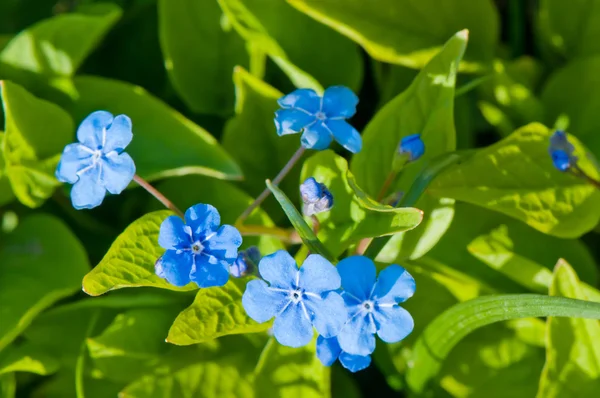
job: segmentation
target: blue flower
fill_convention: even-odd
[[[398,148],[398,154],[408,154],[410,162],[417,160],[423,155],[425,151],[425,147],[424,143],[421,138],[421,135],[417,133],[403,137]]]
[[[330,210],[333,205],[333,196],[324,184],[317,182],[313,177],[309,177],[301,184],[300,189],[301,196],[303,203],[303,213],[308,216],[311,216],[326,211]]]
[[[278,103],[282,108],[275,113],[275,121],[278,136],[298,133],[302,130],[301,144],[308,149],[322,150],[328,148],[334,139],[350,152],[359,153],[362,147],[362,140],[359,132],[344,120],[355,115],[358,98],[349,88],[342,86],[332,86],[325,90],[322,98],[313,89],[299,89],[279,99]]]
[[[324,366],[331,366],[338,359],[344,368],[345,368],[352,372],[356,372],[367,368],[371,362],[371,356],[369,355],[362,356],[349,354],[341,350],[337,337],[325,338],[323,336],[319,336],[317,340],[317,344],[316,348],[317,356]]]
[[[95,111],[84,119],[77,131],[77,138],[79,142],[67,145],[64,150],[55,174],[58,181],[74,184],[71,193],[72,205],[77,209],[90,209],[98,206],[102,203],[107,191],[113,194],[119,194],[129,185],[135,174],[135,165],[131,157],[123,151],[132,140],[132,124],[130,118],[125,115],[119,115],[115,117],[110,113],[105,111]]]
[[[229,225],[220,226],[220,214],[213,206],[205,204],[198,204],[189,208],[185,214],[185,224],[179,216],[171,216],[164,220],[160,228],[158,244],[167,250],[155,267],[156,274],[176,286],[184,286],[191,282],[195,282],[200,287],[222,286],[229,280],[229,267],[237,259],[238,249],[242,242],[242,237],[237,229]]]
[[[234,262],[230,267],[230,273],[232,276],[237,278],[253,273],[257,265],[260,260],[261,256],[259,249],[255,246],[250,246],[247,250],[239,252],[237,258]]]
[[[548,150],[552,160],[554,167],[563,172],[574,166],[577,162],[577,157],[573,155],[574,147],[568,140],[566,132],[557,129],[550,138],[550,145]]]
[[[338,292],[333,291],[340,287],[340,277],[335,267],[322,256],[314,254],[307,257],[302,267],[298,268],[293,258],[286,251],[280,250],[262,258],[259,264],[259,273],[269,284],[262,280],[254,280],[249,282],[242,298],[242,303],[249,317],[260,323],[266,322],[274,317],[273,334],[280,344],[291,347],[300,347],[309,343],[313,337],[313,325],[319,334],[328,338],[337,335],[349,316],[344,301]]]
[[[372,260],[363,256],[352,256],[340,261],[337,268],[342,280],[343,291],[342,295],[349,310],[349,319],[338,335],[338,339],[341,349],[349,354],[365,356],[371,354],[375,348],[375,333],[386,343],[398,342],[406,337],[413,330],[414,324],[412,317],[407,311],[397,304],[413,296],[415,289],[415,282],[412,276],[402,267],[398,265],[391,265],[381,271],[376,280],[376,269]]]

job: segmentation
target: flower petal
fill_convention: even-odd
[[[400,303],[405,301],[414,294],[416,287],[414,278],[402,267],[396,264],[392,264],[380,272],[373,293],[372,298],[379,303]]]
[[[267,284],[261,280],[252,280],[246,285],[246,289],[242,297],[242,304],[249,317],[259,323],[265,322],[277,315],[290,301],[287,294],[269,289]]]
[[[185,251],[167,250],[155,266],[155,271],[158,276],[167,280],[171,284],[175,286],[185,286],[191,282],[190,277],[193,264],[193,258],[191,252]]]
[[[224,225],[219,228],[217,232],[206,240],[202,242],[207,253],[221,260],[224,260],[230,264],[231,264],[237,259],[238,249],[242,243],[242,238],[240,232],[234,227],[230,225]]]
[[[192,269],[190,276],[190,279],[202,288],[225,285],[229,279],[229,264],[212,256],[203,254],[193,255],[195,265]]]
[[[283,250],[279,250],[274,253],[263,257],[259,263],[259,272],[262,278],[268,282],[273,287],[290,290],[291,289],[295,289],[299,272],[295,261],[287,251]]]
[[[321,98],[313,89],[298,89],[293,92],[280,98],[277,102],[283,108],[291,108],[300,109],[312,114],[314,114],[321,110]]]
[[[350,319],[342,329],[337,337],[342,350],[350,354],[357,355],[369,355],[374,351],[376,343],[374,334],[370,332],[373,328],[370,319],[362,313]]]
[[[302,201],[305,203],[310,203],[318,201],[321,197],[322,193],[321,184],[316,181],[313,177],[308,177],[300,186],[300,190]]]
[[[340,288],[341,284],[341,278],[336,268],[327,260],[323,256],[316,254],[311,254],[306,259],[300,269],[299,286],[307,291],[319,294]]]
[[[351,118],[356,112],[356,105],[358,104],[359,100],[355,93],[345,86],[331,86],[325,90],[323,98],[323,105],[322,110],[328,118],[338,117],[345,118]]]
[[[291,303],[280,315],[276,317],[273,326],[273,333],[277,341],[282,345],[294,348],[305,346],[312,340],[314,333],[311,323],[301,305]]]
[[[371,362],[371,356],[369,355],[364,356],[356,355],[349,354],[345,352],[342,352],[339,357],[340,362],[343,367],[354,373],[355,372],[365,369],[370,366]]]
[[[77,131],[77,140],[92,150],[98,149],[102,146],[104,130],[113,122],[113,115],[106,111],[96,111],[87,116],[80,124]]]
[[[207,204],[196,204],[185,211],[185,220],[187,225],[192,229],[193,239],[196,240],[204,240],[206,236],[216,231],[220,224],[220,215],[217,209],[211,205]]]
[[[306,128],[303,133],[301,137],[301,142],[304,147],[308,149],[321,150],[327,149],[330,145],[333,139],[331,131],[321,122],[317,122]]]
[[[358,131],[352,126],[344,120],[335,120],[327,119],[324,123],[337,142],[350,152],[357,153],[361,151],[362,147],[362,138]]]
[[[340,261],[337,266],[337,270],[341,277],[341,283],[343,290],[360,300],[358,301],[364,301],[369,299],[376,280],[376,267],[372,260],[364,256],[351,256]]]
[[[120,153],[122,151],[127,147],[132,140],[133,136],[131,119],[125,115],[119,115],[114,118],[109,129],[107,130],[103,147],[104,154],[112,151],[116,151]]]
[[[323,299],[319,299],[309,296],[303,301],[309,313],[313,325],[319,334],[327,338],[336,336],[340,331],[348,319],[348,313],[343,298],[336,292],[331,292]]]
[[[89,149],[79,143],[74,143],[66,146],[64,149],[55,173],[57,179],[61,182],[65,182],[73,184],[79,179],[77,172],[91,165],[93,160],[92,154]]]
[[[315,116],[298,109],[281,109],[275,112],[275,117],[274,121],[276,126],[276,131],[279,136],[298,133],[316,120]]]
[[[79,180],[74,184],[71,192],[71,196],[73,207],[77,209],[90,209],[99,206],[102,202],[106,194],[106,190],[100,180],[100,168],[98,165],[79,175]]]
[[[112,152],[103,158],[102,177],[104,186],[111,194],[120,194],[131,182],[135,174],[136,168],[133,160],[128,153],[123,153],[119,154],[116,152]]]
[[[379,307],[377,311],[374,312],[375,321],[378,328],[377,334],[382,340],[388,343],[394,343],[400,341],[410,334],[414,328],[414,321],[410,313],[403,308],[397,305],[389,307]]]
[[[189,248],[191,245],[191,238],[185,229],[185,225],[182,219],[177,216],[169,216],[161,224],[159,232],[158,242],[161,247],[168,250],[173,249],[180,249]]]
[[[339,356],[341,352],[341,349],[338,342],[336,337],[330,338],[325,338],[322,336],[318,336],[316,344],[316,352],[317,356],[321,362],[325,366],[332,366]]]

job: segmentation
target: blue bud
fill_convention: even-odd
[[[577,162],[577,157],[573,155],[574,147],[568,140],[567,133],[561,130],[556,130],[550,138],[550,144],[548,150],[552,160],[554,167],[563,172],[574,166]]]
[[[260,250],[254,246],[250,246],[247,250],[239,252],[238,257],[230,267],[230,274],[234,277],[238,278],[253,273],[257,265],[261,258]]]
[[[309,177],[301,184],[300,189],[301,196],[303,203],[303,213],[308,216],[311,216],[326,211],[330,210],[333,205],[333,196],[325,185],[316,181],[313,177]]]
[[[410,161],[414,161],[418,159],[423,155],[425,151],[425,147],[424,143],[421,138],[421,135],[417,133],[407,136],[402,139],[398,148],[398,154],[408,154]]]
[[[567,170],[572,166],[571,163],[569,155],[564,151],[562,150],[556,150],[552,152],[551,151],[551,156],[554,167],[563,172]]]

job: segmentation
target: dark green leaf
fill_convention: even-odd
[[[6,173],[5,167],[4,154],[4,142],[5,136],[4,132],[0,132],[0,206],[10,202],[14,199],[14,194],[11,187],[10,182]]]
[[[12,345],[0,354],[0,375],[12,372],[25,372],[34,373],[40,375],[49,375],[57,371],[59,367],[59,363],[41,348],[31,344],[26,343],[19,345]]]

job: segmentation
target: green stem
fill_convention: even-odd
[[[570,168],[571,173],[577,177],[583,178],[585,180],[589,183],[593,185],[597,188],[600,189],[600,181],[597,180],[593,178],[586,173],[580,168],[578,166],[574,166],[571,170]]]
[[[178,208],[174,204],[155,188],[137,174],[133,176],[133,180],[163,204],[167,208],[174,212],[182,218],[184,218],[184,213]]]

